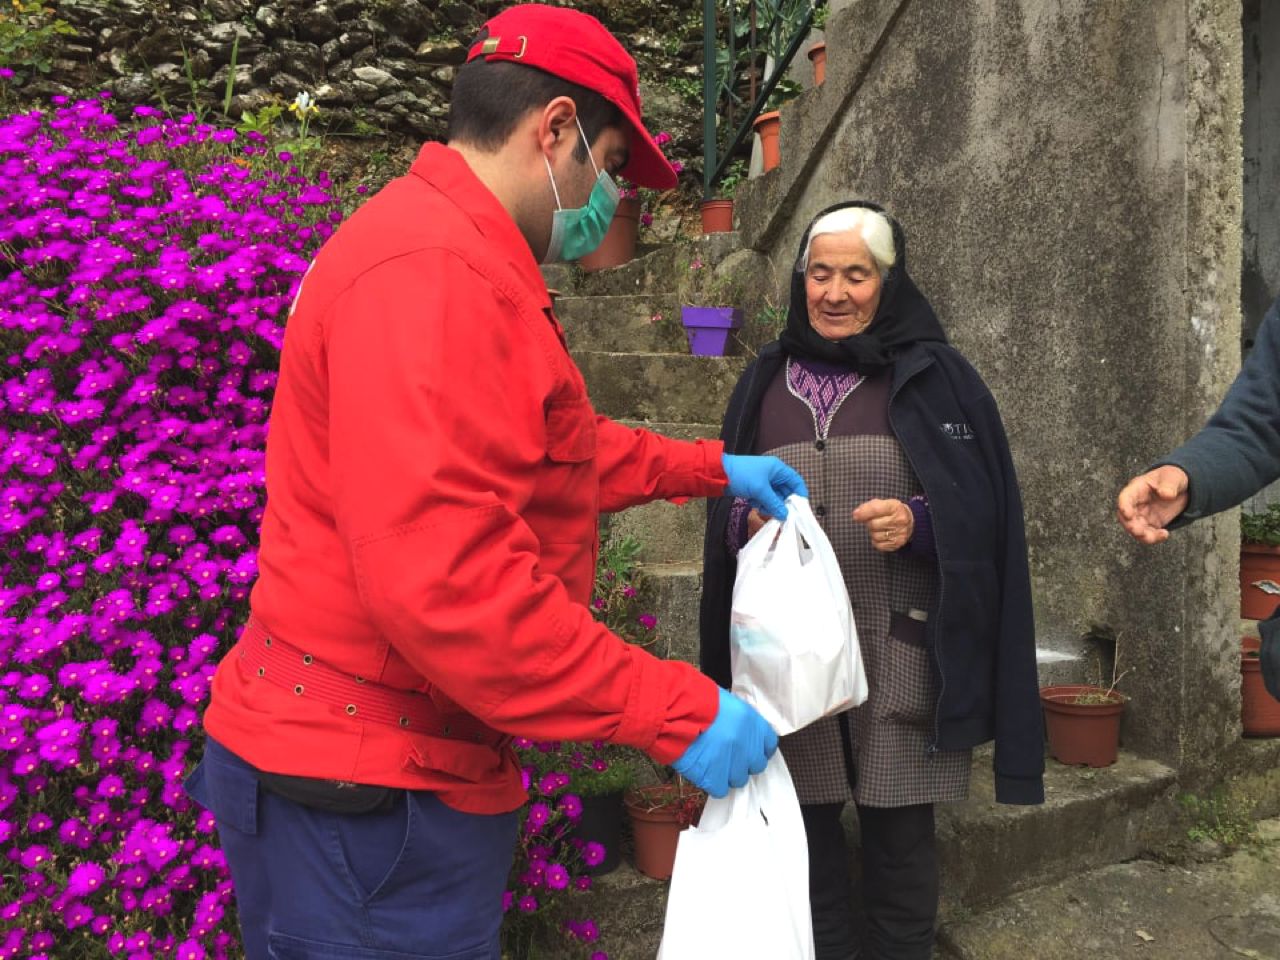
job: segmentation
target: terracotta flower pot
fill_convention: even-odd
[[[1254,543],[1242,543],[1240,563],[1241,603],[1241,617],[1245,619],[1267,619],[1280,603],[1280,595],[1268,593],[1254,585],[1260,581],[1269,580],[1280,584],[1280,548]]]
[[[1105,703],[1076,703],[1082,695],[1106,695],[1104,688],[1086,685],[1058,685],[1041,688],[1040,695],[1045,715],[1050,754],[1062,764],[1104,767],[1112,764],[1117,760],[1121,716],[1125,706],[1120,694],[1112,694],[1113,700]]]
[[[663,783],[630,791],[623,800],[632,823],[636,868],[644,875],[661,880],[669,879],[672,875],[679,834],[696,820],[705,799],[700,792],[686,786],[681,795],[676,784]]]
[[[707,234],[733,231],[733,199],[714,199],[703,201],[700,209],[703,234]]]
[[[621,200],[605,237],[600,246],[589,254],[579,259],[579,266],[585,271],[590,272],[622,265],[634,259],[641,211],[640,199],[627,197]]]
[[[1245,736],[1269,737],[1280,736],[1280,702],[1271,696],[1266,689],[1261,672],[1261,662],[1258,656],[1260,641],[1258,637],[1243,637],[1241,662],[1242,680],[1241,688],[1243,732]]]
[[[813,64],[814,78],[815,85],[823,85],[825,78],[826,56],[826,45],[824,41],[820,41],[809,49],[807,56]]]
[[[762,114],[754,121],[753,126],[760,138],[763,162],[763,170],[767,172],[777,167],[780,162],[779,143],[780,115],[778,111],[772,111]]]

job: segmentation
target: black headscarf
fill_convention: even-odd
[[[918,341],[946,341],[946,336],[932,307],[906,272],[905,238],[900,225],[877,204],[865,201],[852,201],[834,205],[823,210],[811,221],[802,238],[792,278],[787,324],[779,342],[787,354],[809,359],[844,365],[865,374],[875,373],[891,366],[900,349]],[[840,340],[826,340],[809,323],[805,292],[805,276],[799,265],[808,246],[809,234],[817,220],[831,212],[850,207],[860,207],[883,213],[891,224],[897,259],[884,281],[877,311],[865,331]]]

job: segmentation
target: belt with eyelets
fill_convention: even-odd
[[[270,635],[256,619],[250,617],[237,645],[238,658],[250,675],[287,690],[300,698],[321,702],[357,720],[390,725],[413,732],[489,745],[499,749],[511,739],[466,714],[453,714],[443,718],[432,700],[425,694],[394,688],[337,670],[304,651]]]

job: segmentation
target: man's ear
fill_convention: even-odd
[[[537,132],[539,147],[545,155],[551,156],[566,143],[573,144],[575,139],[568,134],[577,132],[576,105],[571,97],[559,96],[548,103],[540,114]]]

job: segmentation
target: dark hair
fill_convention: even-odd
[[[582,86],[537,69],[505,61],[488,62],[479,58],[457,69],[452,91],[449,118],[449,139],[491,152],[500,149],[512,134],[518,124],[530,111],[542,108],[553,99],[564,95],[574,100],[586,140],[593,145],[605,127],[623,127],[625,122],[621,110],[602,96]],[[574,156],[578,162],[587,162],[587,146],[579,138]]]

